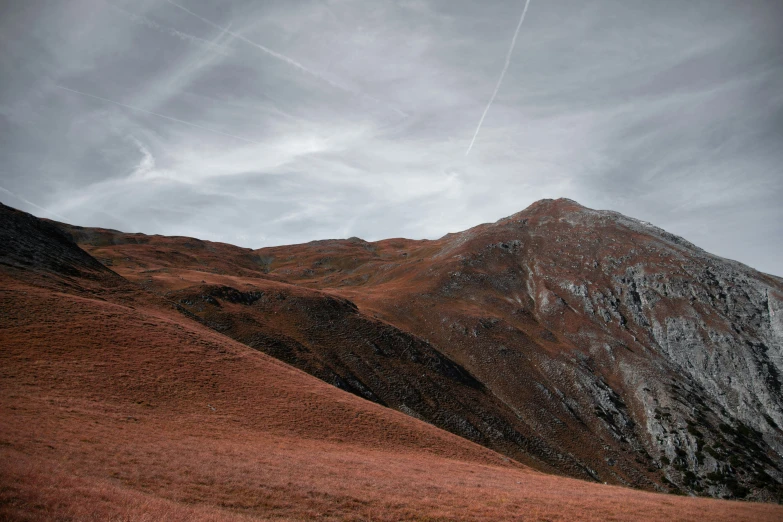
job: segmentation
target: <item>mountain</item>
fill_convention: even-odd
[[[666,349],[643,345],[642,330],[621,296],[615,312],[626,321],[604,322],[600,343],[614,335],[636,336],[640,343],[595,347],[582,341],[598,335],[600,307],[587,312],[572,295],[587,294],[585,302],[596,303],[591,285],[586,292],[557,289],[568,269],[546,271],[557,281],[524,268],[532,260],[570,265],[552,233],[557,227],[595,226],[592,216],[604,216],[609,229],[647,226],[561,201],[541,203],[509,219],[436,241],[391,240],[371,244],[354,238],[254,251],[195,239],[148,236],[52,223],[0,205],[0,520],[165,519],[169,520],[324,519],[408,519],[493,520],[526,517],[551,520],[651,519],[780,520],[783,508],[775,505],[668,496],[593,482],[625,483],[648,489],[691,491],[707,480],[715,482],[698,493],[776,501],[779,459],[774,449],[778,432],[752,421],[753,414],[715,400]],[[687,458],[674,452],[668,465],[646,427],[662,426],[662,441],[693,440],[705,468],[716,461],[724,472],[703,478],[698,467],[679,469]],[[780,281],[673,242],[671,247],[750,276],[749,283],[779,296]],[[775,322],[744,320],[742,335],[774,348]],[[643,425],[644,388],[660,401]],[[741,302],[730,289],[731,309],[750,313],[753,295]],[[710,307],[711,313],[732,322],[737,313]],[[700,424],[674,431],[693,411]],[[780,413],[767,406],[770,423]],[[729,277],[714,267],[715,280]],[[759,395],[752,381],[742,387]],[[622,379],[643,380],[636,388]],[[639,282],[636,291],[650,300]],[[744,409],[761,407],[746,400]]]
[[[783,497],[783,399],[780,374],[783,369],[783,280],[707,253],[687,241],[646,223],[612,212],[590,210],[569,199],[539,201],[516,215],[433,241],[397,239],[369,242],[354,238],[253,250],[191,239],[141,235],[60,225],[88,252],[124,276],[177,305],[181,312],[222,334],[279,359],[344,390],[438,426],[542,471],[644,489],[779,502]]]

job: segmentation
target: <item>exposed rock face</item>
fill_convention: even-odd
[[[110,259],[116,271],[178,301],[183,310],[240,341],[277,356],[331,383],[428,421],[537,467],[588,479],[690,493],[780,501],[783,490],[783,280],[712,255],[652,225],[611,212],[590,210],[570,200],[544,200],[511,217],[434,241],[389,240],[369,243],[356,238],[237,252],[226,250],[222,263],[203,261],[190,249],[187,259],[154,255],[120,238],[82,245],[100,259]],[[220,285],[187,280],[197,270],[220,274]],[[272,285],[284,285],[288,303],[273,299]],[[170,251],[181,251],[181,238],[171,238]],[[167,238],[155,238],[160,252]]]
[[[540,202],[523,212],[491,226],[464,233],[473,253],[460,259],[462,281],[486,281],[518,299],[524,288],[528,293],[520,299],[543,326],[575,347],[571,360],[554,356],[543,368],[551,381],[569,371],[580,389],[575,395],[592,398],[596,416],[604,421],[616,439],[648,454],[664,470],[665,478],[684,490],[742,497],[748,487],[762,497],[767,486],[778,495],[783,448],[781,374],[783,367],[783,338],[780,333],[781,280],[711,255],[654,226],[613,213],[590,210],[566,200]],[[499,318],[510,317],[505,307],[486,302],[482,308]],[[503,255],[510,258],[502,278],[497,269]],[[464,299],[474,299],[478,290],[470,287],[459,295]],[[443,286],[453,295],[454,284]],[[601,384],[613,383],[615,390]]]

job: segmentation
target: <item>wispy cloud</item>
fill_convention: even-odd
[[[156,166],[154,157],[148,148],[137,138],[131,135],[129,139],[137,148],[142,157],[137,165],[133,169],[128,179],[135,180],[144,180],[149,174],[155,170]]]
[[[151,29],[156,30],[191,44],[207,48],[213,51],[221,53],[225,56],[229,56],[232,52],[231,48],[216,43],[181,31],[160,23],[145,16],[131,12],[123,8],[108,0],[103,1],[135,23]]]
[[[77,94],[95,99],[122,107],[137,112],[154,116],[174,122],[189,126],[215,134],[224,136],[249,143],[260,144],[260,142],[233,134],[210,128],[188,121],[132,106],[113,100],[60,85],[56,85],[57,88]]]
[[[23,197],[18,194],[6,189],[6,188],[0,186],[0,191],[9,195],[27,205],[43,212],[48,215],[53,216],[63,221],[67,221],[67,218],[57,213],[47,209],[34,203]]]
[[[176,7],[207,24],[228,34],[250,45],[268,55],[289,65],[306,74],[316,78],[336,89],[358,96],[368,99],[376,103],[388,106],[385,102],[375,97],[352,88],[333,80],[321,73],[307,66],[292,58],[254,41],[238,33],[229,30],[220,26],[214,22],[171,0],[164,0],[169,4]],[[390,107],[393,111],[402,116],[407,117],[409,115],[400,109],[394,107]]]
[[[249,44],[267,54],[292,66],[305,73],[316,77],[324,81],[337,88],[344,88],[316,71],[305,66],[299,62],[291,58],[253,41],[239,34],[222,27],[208,19],[177,3],[170,0],[164,0],[168,3],[209,25],[228,34],[237,39]]]

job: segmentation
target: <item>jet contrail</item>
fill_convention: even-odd
[[[518,36],[528,8],[530,0],[526,0],[524,8],[510,46],[506,59],[505,64],[493,93],[482,115],[472,139],[465,155],[467,156],[470,152],[474,144],[486,116],[497,95],[506,73],[510,65],[511,58],[516,42]]]
[[[328,78],[322,74],[309,68],[297,61],[291,58],[253,41],[239,34],[222,27],[172,0],[164,0],[169,4],[176,7],[216,29],[220,30],[250,45],[255,47],[268,55],[286,63],[299,70],[324,82],[337,89],[347,92],[356,96],[364,97],[377,103],[388,107],[392,110],[405,117],[410,116],[403,111],[394,107],[390,107],[383,101],[340,84]]]
[[[6,193],[28,205],[38,209],[46,213],[56,217],[64,222],[68,222],[68,219],[61,215],[49,210],[34,203],[24,198],[19,195],[8,190],[1,186],[0,187],[0,191]]]
[[[316,77],[328,83],[333,86],[343,90],[347,90],[346,88],[334,82],[317,72],[310,69],[293,59],[255,42],[237,33],[230,31],[203,17],[183,6],[171,0],[164,0],[168,3],[189,14],[207,24],[255,47],[267,54],[296,68],[303,72]]]
[[[213,133],[229,137],[249,143],[260,145],[263,143],[232,134],[202,126],[191,122],[168,116],[158,113],[142,109],[125,104],[106,98],[65,87],[57,84],[55,87],[84,96],[90,97],[96,99],[122,107],[135,111],[159,117],[168,120],[186,125]]]
[[[144,16],[130,12],[115,4],[109,0],[104,0],[104,2],[134,22],[142,26],[150,28],[180,39],[188,43],[209,48],[220,53],[225,56],[229,56],[233,50],[206,40],[197,37],[158,23]]]

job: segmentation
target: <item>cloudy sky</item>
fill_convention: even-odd
[[[542,197],[570,197],[589,207],[615,210],[657,224],[715,253],[783,276],[783,7],[781,0],[531,0],[503,81],[477,135],[476,128],[498,83],[525,1],[514,0],[2,0],[0,12],[0,201],[37,215],[81,225],[203,238],[253,247],[355,235],[370,240],[388,237],[433,238],[515,213]]]

